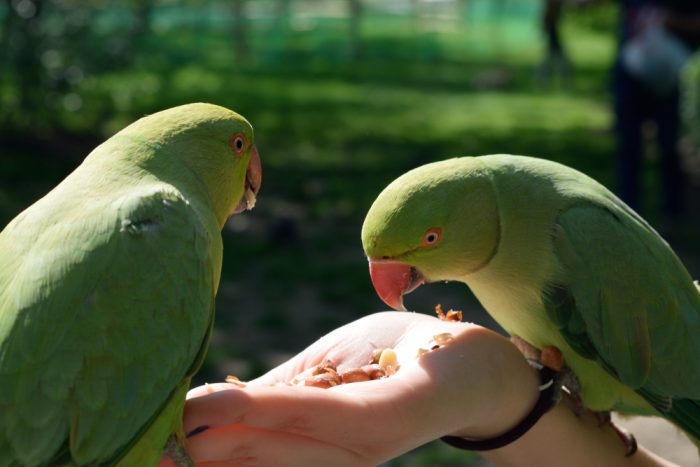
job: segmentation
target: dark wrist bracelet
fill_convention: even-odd
[[[453,436],[444,436],[439,439],[456,448],[473,451],[485,451],[500,448],[509,444],[516,440],[526,433],[537,421],[557,403],[560,397],[559,385],[555,381],[555,375],[558,373],[549,368],[543,366],[537,362],[531,362],[529,363],[537,368],[540,376],[539,397],[535,405],[525,418],[514,427],[508,431],[500,435],[493,438],[478,440],[474,440]]]

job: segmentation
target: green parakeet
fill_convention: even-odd
[[[505,155],[449,159],[410,170],[386,187],[369,210],[362,229],[362,243],[370,264],[371,279],[378,294],[392,308],[403,309],[402,296],[426,281],[460,281],[468,285],[484,307],[505,330],[539,348],[555,345],[580,381],[583,404],[592,409],[665,416],[696,439],[700,439],[700,292],[669,245],[639,216],[599,183],[571,168],[543,159]]]
[[[200,103],[172,108],[146,117],[124,128],[89,154],[81,165],[54,189],[11,221],[0,234],[0,466],[97,465],[156,466],[171,433],[182,441],[182,414],[186,391],[206,352],[214,318],[214,300],[220,277],[222,258],[221,228],[229,215],[252,207],[261,181],[261,167],[250,124],[241,116],[223,107]]]

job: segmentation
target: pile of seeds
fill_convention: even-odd
[[[373,351],[367,364],[357,368],[349,368],[339,371],[336,364],[328,358],[319,364],[309,368],[295,376],[289,383],[282,383],[286,385],[301,385],[322,388],[328,388],[339,385],[374,380],[388,377],[396,373],[400,367],[395,350],[391,348],[381,348]],[[417,357],[438,349],[450,342],[453,338],[452,333],[440,333],[433,336],[430,348],[418,348]],[[450,309],[447,313],[443,312],[440,303],[435,308],[435,312],[440,320],[457,322],[462,320],[462,312]],[[225,380],[228,383],[241,387],[245,387],[245,383],[241,382],[237,377],[228,375]]]
[[[327,388],[342,384],[346,384],[358,382],[374,380],[393,375],[399,368],[396,353],[393,349],[389,348],[377,349],[373,353],[369,363],[359,368],[349,368],[339,371],[336,365],[330,360],[325,360],[320,364],[310,368],[299,374],[292,379],[291,384]]]

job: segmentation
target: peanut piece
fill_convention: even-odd
[[[442,309],[441,304],[437,304],[435,307],[435,312],[440,320],[445,320],[446,318],[446,317]]]
[[[320,374],[316,375],[311,378],[304,381],[304,386],[309,386],[323,388],[329,388],[340,384],[340,379],[337,373],[333,372],[333,374],[328,373]]]
[[[370,364],[362,367],[363,371],[368,374],[371,380],[379,379],[386,376],[386,372],[381,368],[380,369],[379,364]]]
[[[446,314],[445,319],[446,321],[461,322],[463,317],[462,312],[463,311],[458,310],[454,310],[450,309]]]
[[[433,341],[438,345],[443,345],[447,343],[453,339],[454,338],[453,334],[446,332],[447,333],[442,333],[434,335],[433,337]]]
[[[369,363],[371,364],[375,364],[379,363],[379,359],[381,355],[384,350],[384,348],[380,348],[373,350]]]
[[[439,319],[445,321],[453,321],[458,322],[462,321],[462,311],[450,309],[447,313],[444,313],[442,309],[441,304],[436,304],[435,311]]]
[[[383,350],[379,359],[378,363],[380,368],[384,370],[388,374],[395,372],[399,368],[396,352],[392,349],[388,348]]]
[[[236,386],[241,388],[246,387],[246,383],[242,382],[238,377],[231,375],[229,375],[225,377],[225,382]]]
[[[331,360],[326,359],[320,364],[315,367],[312,372],[312,375],[316,375],[325,373],[330,372],[338,372],[336,367]]]
[[[370,375],[361,368],[351,368],[343,371],[339,374],[342,384],[346,384],[371,380]]]
[[[310,367],[295,376],[291,381],[292,385],[304,384],[306,380],[310,380],[315,376],[314,372],[316,371],[317,367]]]

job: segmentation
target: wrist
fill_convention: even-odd
[[[487,352],[482,360],[485,367],[481,374],[482,387],[476,392],[478,399],[473,402],[473,411],[464,418],[470,422],[461,429],[456,431],[450,435],[474,440],[494,438],[514,428],[529,415],[537,403],[540,393],[540,379],[538,371],[529,364],[515,346],[499,335],[497,340],[493,339],[486,348]]]
[[[478,440],[461,438],[454,436],[444,436],[440,439],[453,447],[473,451],[492,451],[507,446],[516,441],[528,432],[540,419],[545,414],[556,404],[559,398],[559,392],[555,379],[556,371],[538,364],[539,365],[535,365],[538,371],[540,380],[539,395],[535,406],[530,410],[526,416],[510,429],[497,436]]]

